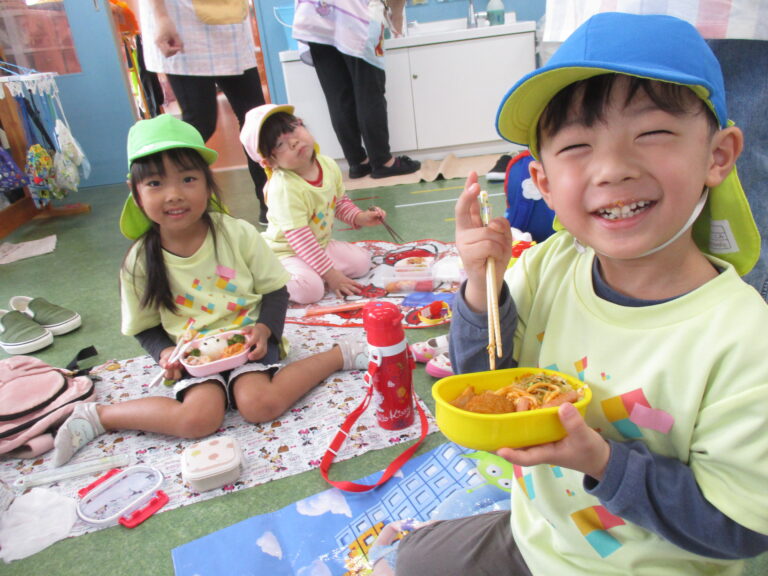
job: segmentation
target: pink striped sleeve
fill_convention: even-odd
[[[284,232],[286,238],[289,244],[298,257],[305,262],[321,276],[328,272],[333,266],[333,263],[326,253],[324,249],[320,246],[311,230],[307,225],[303,227]]]
[[[347,194],[344,194],[339,200],[336,205],[335,212],[335,217],[356,229],[361,227],[355,224],[355,217],[363,211],[353,203]]]

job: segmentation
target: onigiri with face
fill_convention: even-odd
[[[199,343],[198,348],[201,354],[207,356],[212,359],[217,359],[221,357],[228,345],[226,337],[219,335],[213,335],[204,339]]]

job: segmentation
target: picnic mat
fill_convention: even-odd
[[[420,240],[402,244],[380,241],[359,241],[354,243],[365,248],[370,252],[373,265],[370,272],[357,281],[364,286],[362,293],[351,298],[339,299],[330,294],[315,305],[290,304],[286,319],[286,323],[341,327],[362,327],[362,308],[351,311],[308,316],[306,310],[317,309],[373,299],[392,302],[399,306],[404,316],[403,322],[404,328],[420,328],[445,324],[451,320],[447,312],[439,316],[426,318],[424,313],[418,313],[432,301],[441,300],[450,305],[461,281],[461,264],[455,244],[432,240]],[[415,282],[396,278],[395,263],[411,257],[434,257],[433,277],[425,282]]]
[[[345,178],[344,183],[346,190],[353,190],[385,186],[417,183],[421,181],[432,182],[441,177],[445,179],[466,178],[472,170],[482,176],[490,171],[502,154],[501,153],[475,156],[460,157],[450,154],[441,160],[428,159],[422,161],[421,169],[411,174],[378,179],[374,179],[369,176],[357,179]]]
[[[161,488],[171,499],[161,511],[219,496],[319,467],[322,456],[344,419],[361,401],[365,394],[364,371],[346,371],[336,373],[299,401],[282,417],[269,423],[257,425],[247,423],[234,411],[228,412],[218,434],[232,436],[239,442],[244,462],[241,475],[237,481],[221,488],[201,493],[192,492],[181,478],[181,452],[196,441],[148,433],[128,431],[104,434],[88,444],[77,453],[70,463],[84,462],[119,454],[129,454],[132,465],[143,464],[157,468],[165,476]],[[162,393],[171,394],[170,389],[162,386],[151,389],[147,387],[159,368],[149,355],[126,360],[106,362],[91,373],[100,379],[96,382],[96,400],[101,403],[110,403]],[[384,430],[377,425],[373,410],[369,409],[360,417],[336,460],[344,460],[363,453],[420,438],[420,419],[407,429],[394,432]],[[332,329],[298,325],[286,327],[285,333],[293,346],[288,361],[328,349],[336,338],[356,329]],[[51,469],[49,453],[37,459],[0,459],[0,479],[10,486],[21,475]],[[77,491],[91,483],[102,472],[42,486],[69,497],[77,498]],[[100,529],[78,519],[69,536],[75,536]],[[430,433],[438,430],[428,408],[418,399],[427,414]]]
[[[391,521],[409,518],[420,520],[455,518],[492,510],[509,509],[509,495],[514,479],[513,466],[499,457],[485,452],[473,452],[452,443],[446,443],[407,462],[398,474],[375,491],[355,494],[333,488],[299,501],[280,510],[248,519],[171,550],[176,576],[217,576],[221,574],[287,576],[312,575],[335,576],[360,576],[372,573],[367,553],[382,528]],[[364,483],[375,482],[380,472],[359,480]]]

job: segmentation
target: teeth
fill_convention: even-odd
[[[616,220],[630,217],[635,215],[651,204],[649,201],[640,201],[627,204],[619,203],[612,207],[599,210],[598,213],[603,217],[610,220]]]

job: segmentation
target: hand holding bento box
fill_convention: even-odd
[[[266,353],[268,336],[268,330],[264,326],[258,325],[235,330],[204,336],[191,341],[184,348],[180,357],[181,364],[191,376],[202,377],[233,369],[249,361],[259,361]]]
[[[513,368],[502,370],[455,375],[437,381],[431,388],[436,405],[436,421],[442,432],[451,440],[466,447],[493,452],[516,465],[527,466],[544,463],[561,466],[581,471],[597,479],[601,478],[610,453],[610,446],[600,434],[588,426],[583,417],[592,398],[591,389],[582,382],[566,374],[540,368]],[[468,396],[485,399],[491,391],[494,400],[508,402],[511,406],[508,411],[502,410],[467,410]],[[518,396],[512,383],[524,383],[527,393]],[[524,399],[529,405],[524,409],[518,403]],[[553,386],[556,381],[565,386]]]

